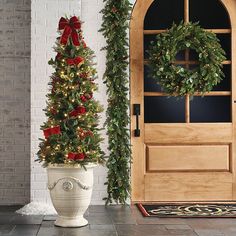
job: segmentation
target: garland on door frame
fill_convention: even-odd
[[[183,96],[187,94],[193,95],[196,91],[203,95],[207,92],[211,91],[214,86],[221,82],[224,76],[222,69],[222,63],[225,59],[225,53],[221,46],[217,37],[214,33],[206,31],[200,27],[198,23],[186,23],[182,22],[178,25],[174,24],[167,32],[157,35],[156,40],[151,42],[148,52],[150,61],[149,66],[151,69],[151,77],[155,78],[157,82],[161,85],[163,89],[167,94],[177,96]],[[174,64],[177,53],[186,49],[192,49],[197,52],[199,64],[196,68],[190,69],[183,68],[182,66]]]
[[[131,5],[128,0],[104,0],[105,6],[101,12],[103,15],[103,21],[101,31],[106,40],[106,47],[102,48],[106,51],[106,68],[104,76],[104,82],[107,86],[108,106],[106,113],[107,116],[106,123],[108,138],[108,149],[110,153],[107,161],[108,173],[107,189],[108,197],[103,200],[106,200],[106,204],[112,203],[113,199],[117,203],[125,204],[127,199],[130,195],[130,162],[131,156],[129,124],[130,120],[129,115],[129,105],[128,94],[129,90],[128,69],[128,40],[127,33],[129,26],[129,24]]]

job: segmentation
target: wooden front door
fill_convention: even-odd
[[[132,13],[130,36],[131,106],[131,138],[133,162],[132,167],[132,201],[211,201],[229,201],[236,200],[236,160],[235,137],[235,113],[236,87],[235,83],[236,75],[236,0],[137,0]],[[224,63],[223,69],[225,74],[225,79],[208,94],[203,98],[196,94],[191,101],[188,96],[181,98],[167,97],[153,79],[148,76],[148,62],[145,51],[150,41],[154,39],[156,34],[164,31],[171,26],[173,21],[178,23],[182,20],[195,22],[199,21],[201,26],[216,33],[227,54],[227,59]],[[192,51],[188,53],[182,51],[176,58],[179,64],[186,67],[197,66],[197,55]],[[140,115],[134,116],[135,111],[139,115],[138,106],[134,107],[134,103],[140,105]],[[140,135],[136,129],[139,122]]]

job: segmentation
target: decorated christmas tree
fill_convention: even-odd
[[[96,72],[93,61],[93,52],[87,46],[83,39],[80,20],[75,16],[69,18],[61,18],[59,24],[59,31],[60,37],[58,37],[54,49],[57,54],[55,58],[50,60],[49,63],[55,70],[51,76],[49,84],[50,90],[47,96],[47,106],[45,110],[47,121],[41,126],[45,139],[40,139],[41,142],[39,146],[38,157],[38,162],[43,162],[45,167],[49,164],[79,164],[84,167],[87,163],[102,163],[104,159],[104,154],[100,147],[101,138],[98,125],[99,119],[99,114],[102,110],[101,104],[93,98],[93,93],[99,88],[95,82],[96,76]]]

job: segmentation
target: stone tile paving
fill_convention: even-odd
[[[81,228],[62,228],[53,226],[56,216],[22,216],[14,213],[15,210],[19,208],[19,206],[13,207],[0,207],[0,236],[236,236],[236,219],[230,218],[217,219],[191,218],[186,219],[182,218],[144,218],[140,213],[135,206],[125,206],[111,206],[107,207],[101,206],[90,206],[89,210],[86,213],[86,217],[89,221],[89,225]]]

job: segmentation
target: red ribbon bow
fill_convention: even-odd
[[[61,133],[60,126],[55,126],[57,127],[48,128],[44,130],[43,130],[45,138],[47,138],[51,136],[52,135],[56,134],[60,134]]]
[[[83,153],[74,153],[70,152],[72,153],[68,153],[68,159],[73,160],[84,160],[85,156],[85,154]]]
[[[66,60],[68,65],[77,65],[83,62],[84,60],[85,59],[79,56],[74,58],[69,58]]]
[[[79,115],[79,114],[83,114],[86,113],[86,108],[82,106],[78,106],[78,107],[69,113],[70,118],[71,117],[75,117]]]
[[[79,20],[76,16],[74,16],[69,19],[71,20],[66,19],[63,17],[62,16],[59,22],[59,30],[64,30],[62,35],[60,41],[61,44],[66,45],[68,41],[69,37],[71,37],[72,41],[75,46],[79,46],[80,45],[79,41],[79,37],[77,31],[75,30],[79,30],[81,28],[81,24]]]

